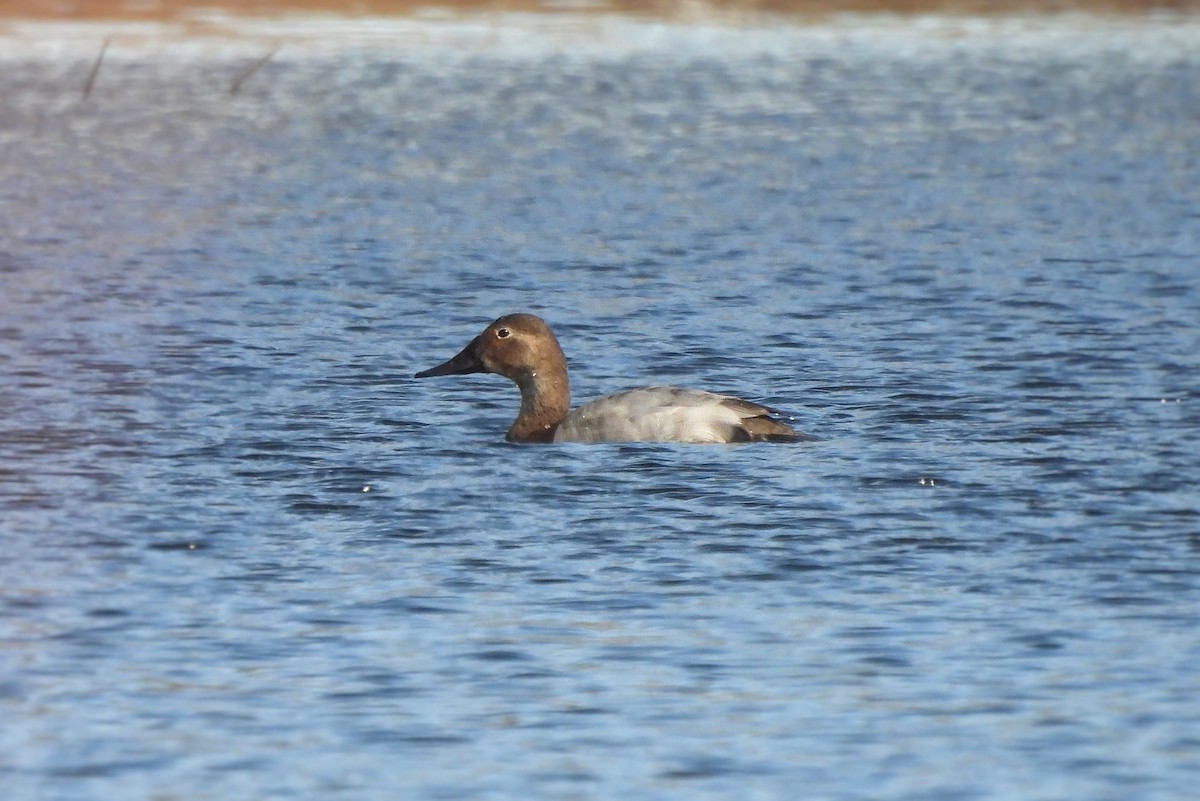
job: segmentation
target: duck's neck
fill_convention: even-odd
[[[562,368],[545,368],[514,378],[521,392],[521,409],[505,437],[511,442],[546,442],[551,441],[557,428],[569,411],[570,398],[569,385],[565,364]]]

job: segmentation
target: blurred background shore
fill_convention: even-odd
[[[411,15],[434,9],[447,9],[459,12],[616,13],[655,17],[696,16],[708,11],[715,15],[742,14],[772,14],[819,18],[833,14],[860,13],[979,15],[1085,12],[1107,14],[1143,14],[1161,11],[1200,11],[1200,0],[697,0],[340,0],[125,0],[0,0],[0,17],[60,20],[113,19],[173,21],[201,11],[219,11],[231,14],[258,16],[313,13],[356,16]]]

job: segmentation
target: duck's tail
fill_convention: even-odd
[[[816,441],[820,438],[796,430],[781,420],[768,414],[762,414],[751,417],[743,418],[739,429],[735,431],[736,441],[791,443]]]

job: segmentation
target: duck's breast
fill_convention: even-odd
[[[560,442],[640,442],[721,443],[745,439],[742,426],[748,408],[753,408],[756,414],[767,414],[769,410],[758,405],[710,392],[661,386],[635,389],[604,397],[588,403],[571,412],[557,429],[554,440]]]

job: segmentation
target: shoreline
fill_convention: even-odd
[[[615,15],[660,20],[785,18],[818,21],[841,16],[876,16],[1013,17],[1074,15],[1133,16],[1200,13],[1200,0],[1018,0],[1009,3],[998,0],[775,0],[601,0],[397,0],[245,0],[211,0],[202,3],[189,0],[76,0],[0,0],[0,21],[119,22],[183,23],[219,15],[234,19],[257,19],[300,16],[317,16],[341,19],[372,17],[426,18],[431,17],[512,14],[555,16]]]

